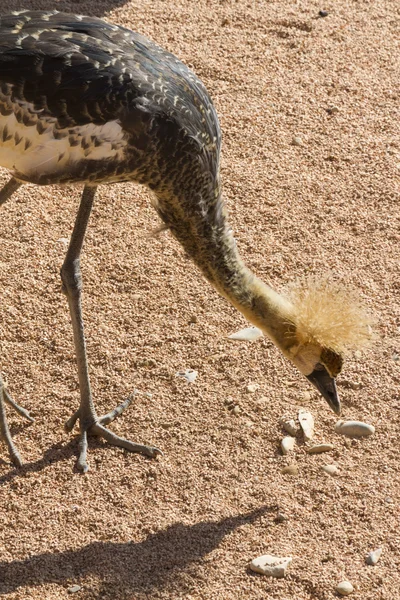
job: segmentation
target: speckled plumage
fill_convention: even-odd
[[[220,192],[219,161],[221,138],[218,117],[203,83],[176,57],[139,34],[96,18],[45,11],[23,11],[0,18],[0,164],[9,169],[18,180],[43,185],[55,183],[87,183],[92,185],[131,180],[147,185],[155,192],[155,207],[167,226],[213,283],[215,269],[226,269],[226,280],[232,279],[231,252],[235,263],[237,257],[234,241],[227,226]]]
[[[29,135],[29,128],[35,128],[40,136],[48,130],[57,142],[67,137],[72,148],[79,144],[88,158],[92,149],[98,148],[106,140],[114,150],[120,150],[117,160],[107,154],[102,161],[83,160],[64,165],[62,170],[55,167],[43,175],[40,171],[15,172],[25,180],[41,184],[78,181],[95,183],[133,178],[157,188],[161,179],[168,175],[167,167],[171,165],[171,155],[190,153],[201,156],[214,171],[218,171],[218,156],[220,145],[220,131],[217,117],[211,101],[202,83],[182,62],[139,34],[96,18],[44,11],[24,11],[0,18],[0,78],[1,86],[0,107],[2,118],[14,113]],[[110,123],[118,125],[123,131],[122,139],[116,126],[115,141]],[[103,133],[103,128],[108,125],[109,132]],[[3,144],[9,136],[2,134]],[[25,152],[34,153],[33,149],[28,147]]]

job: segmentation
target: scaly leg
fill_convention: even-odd
[[[76,468],[85,473],[88,469],[86,458],[88,444],[86,435],[91,434],[102,437],[111,444],[121,447],[133,452],[138,452],[150,457],[154,457],[162,452],[154,447],[136,444],[116,435],[104,427],[123,411],[130,404],[131,398],[126,401],[116,409],[103,417],[97,417],[92,398],[89,379],[84,329],[81,306],[81,296],[82,282],[80,266],[80,258],[83,242],[95,195],[96,187],[92,186],[85,186],[68,250],[61,271],[64,292],[68,300],[73,329],[74,341],[77,361],[80,392],[81,399],[79,408],[67,422],[66,427],[67,431],[71,431],[78,418],[81,432],[79,446],[80,452]]]
[[[8,448],[10,457],[13,463],[17,466],[22,466],[22,461],[19,453],[12,439],[10,431],[8,426],[6,414],[5,405],[7,403],[22,416],[31,422],[35,421],[26,410],[18,405],[11,397],[0,374],[0,436],[5,442]]]
[[[22,461],[20,455],[11,437],[11,434],[8,426],[6,414],[5,405],[7,403],[22,416],[31,422],[35,421],[34,420],[25,409],[19,406],[11,397],[0,374],[0,436],[5,442],[8,448],[11,460],[17,466],[22,466]],[[6,202],[12,195],[22,184],[13,178],[11,178],[0,191],[0,205]]]

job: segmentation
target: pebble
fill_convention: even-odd
[[[375,550],[370,552],[369,553],[366,558],[366,564],[372,566],[376,565],[382,553],[382,548],[379,548]]]
[[[306,450],[308,454],[319,454],[333,450],[334,447],[333,444],[325,443],[327,444],[319,444],[311,447]]]
[[[237,405],[236,404],[233,408],[232,413],[236,415],[240,414],[241,410],[241,408]]]
[[[331,106],[333,107],[329,107],[326,109],[329,115],[337,114],[339,112],[339,108],[336,106]]]
[[[69,238],[63,237],[62,237],[57,240],[58,243],[62,243],[65,247],[68,247],[69,243]]]
[[[354,590],[354,589],[351,583],[347,581],[341,581],[336,587],[336,592],[343,596],[345,596],[351,594]]]
[[[298,414],[298,418],[300,423],[301,428],[302,428],[305,440],[307,441],[311,440],[314,434],[314,421],[313,417],[310,412],[304,409],[300,409]]]
[[[303,145],[303,141],[301,137],[297,136],[294,136],[292,140],[292,144],[296,146],[301,146]]]
[[[329,12],[325,10],[320,10],[318,14],[318,15],[320,15],[318,16],[323,18],[328,16],[329,14]]]
[[[302,397],[303,401],[307,402],[311,400],[311,393],[308,391],[306,391],[302,393]]]
[[[279,557],[267,554],[256,558],[251,561],[250,565],[250,569],[255,572],[265,575],[277,578],[282,578],[285,576],[285,572],[287,568],[292,561],[292,557]]]
[[[295,443],[295,438],[290,436],[286,436],[282,439],[281,443],[281,447],[283,455],[287,455],[288,453],[294,449]]]
[[[338,473],[339,470],[337,466],[332,464],[328,465],[324,465],[321,467],[323,471],[330,475],[334,475]]]
[[[280,424],[281,424],[284,430],[292,436],[295,436],[297,433],[297,427],[295,422],[294,419],[290,419],[283,416],[280,420]]]
[[[282,474],[287,474],[292,475],[294,476],[298,474],[299,470],[298,466],[296,464],[292,464],[287,466],[286,466],[281,470]]]
[[[68,593],[71,594],[75,593],[81,590],[82,589],[80,585],[74,585],[70,587],[67,590]]]
[[[228,336],[228,339],[236,340],[241,341],[253,341],[263,336],[262,331],[258,328],[254,326],[242,329]]]
[[[259,388],[260,387],[259,384],[248,384],[246,390],[247,388],[247,392],[253,393],[257,391]]]
[[[366,437],[374,434],[375,430],[374,426],[362,422],[356,421],[347,421],[339,420],[335,426],[335,432],[344,435],[348,437]]]
[[[285,522],[289,520],[289,517],[283,513],[279,512],[278,513],[275,519],[275,522],[280,523],[281,523]]]
[[[197,377],[198,373],[196,370],[190,369],[186,369],[188,370],[176,372],[176,377],[181,377],[187,380],[188,384],[194,382]]]
[[[194,315],[191,315],[189,322],[195,324],[198,322],[198,318],[197,315],[193,314]]]

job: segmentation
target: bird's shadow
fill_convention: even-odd
[[[171,584],[176,591],[181,575],[183,584],[183,575],[189,570],[192,575],[204,557],[217,547],[225,537],[243,525],[253,523],[265,514],[277,508],[264,506],[250,512],[216,521],[201,522],[191,525],[176,523],[149,536],[141,542],[132,543],[93,542],[79,549],[57,553],[44,553],[21,560],[0,563],[0,596],[10,594],[22,587],[33,587],[50,583],[66,587],[77,583],[81,585],[86,598],[130,600],[137,594],[144,597],[154,597],[155,592],[165,589]],[[90,577],[90,581],[96,580],[96,591],[90,588],[90,582],[85,585],[85,579]]]
[[[91,0],[58,0],[55,4],[54,0],[1,0],[0,5],[0,14],[6,14],[14,11],[23,10],[56,10],[63,12],[84,14],[90,16],[102,17],[114,9],[125,5],[130,0],[96,0],[96,3]]]
[[[0,488],[3,484],[10,483],[15,477],[23,477],[28,473],[39,472],[56,462],[69,459],[73,455],[77,456],[78,448],[77,438],[73,437],[66,445],[64,442],[58,442],[46,450],[42,457],[38,461],[23,463],[22,467],[18,467],[11,466],[11,469],[0,477]],[[1,462],[5,465],[10,465],[10,463],[3,460]],[[94,440],[93,444],[99,446],[98,440]]]

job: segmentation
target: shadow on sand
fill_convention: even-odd
[[[274,508],[264,506],[246,514],[226,518],[216,522],[211,521],[197,523],[193,525],[175,524],[166,529],[150,535],[142,542],[132,543],[93,542],[77,550],[58,553],[44,553],[20,561],[0,562],[0,595],[11,594],[23,586],[33,587],[48,583],[55,583],[64,587],[79,582],[85,587],[85,577],[92,576],[100,582],[101,591],[91,592],[87,590],[84,597],[103,599],[114,598],[121,600],[136,598],[135,594],[150,598],[171,584],[177,589],[180,575],[192,566],[192,575],[195,564],[217,547],[225,537],[242,525],[252,523]]]

